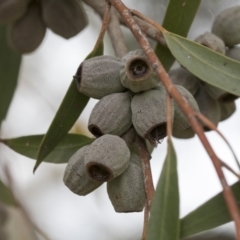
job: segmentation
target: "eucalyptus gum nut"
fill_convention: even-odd
[[[220,104],[210,96],[208,94],[204,88],[203,85],[195,97],[196,100],[198,104],[200,112],[206,117],[210,120],[217,126],[221,118],[221,115]],[[208,127],[204,126],[204,130],[206,131],[210,131],[210,129]]]
[[[125,171],[129,164],[130,156],[130,151],[124,140],[117,136],[113,135],[106,134],[96,139],[90,146],[86,152],[84,161],[88,176],[93,180],[102,182],[103,181],[109,181],[114,178],[120,175]]]
[[[195,41],[196,42],[213,50],[222,54],[225,54],[226,52],[226,48],[224,43],[222,39],[217,36],[216,35],[209,32],[205,32],[205,33],[196,38]]]
[[[240,61],[240,47],[234,46],[236,47],[230,48],[226,51],[226,56],[227,56],[237,61]]]
[[[196,133],[192,130],[191,125],[179,106],[176,102],[175,100],[174,103],[174,115],[173,124],[172,135],[177,138],[182,138],[184,139],[193,137],[195,134]],[[179,85],[176,85],[177,89],[189,104],[194,111],[199,112],[199,108],[197,103],[196,101],[190,92],[183,87]]]
[[[204,83],[204,87],[209,95],[214,99],[218,101],[223,103],[227,103],[232,102],[238,98],[239,97],[235,95],[227,92],[221,89],[211,85],[207,83]]]
[[[236,110],[236,106],[235,102],[230,102],[232,103],[220,103],[221,118],[220,121],[223,121],[230,117]]]
[[[240,6],[234,6],[223,11],[218,15],[216,17],[213,24],[212,29],[212,33],[216,35],[222,39],[225,42],[226,46],[230,47],[236,45],[240,43]]]
[[[0,24],[8,24],[13,22],[20,18],[26,13],[29,0],[0,0]]]
[[[186,89],[193,95],[195,95],[198,91],[200,87],[200,80],[191,73],[183,68],[179,68],[171,70],[170,69],[169,76],[170,78],[174,84],[183,86]]]
[[[103,56],[94,57],[87,60],[83,61],[79,67],[75,76],[76,81],[78,90],[82,93],[88,96],[93,98],[100,99],[105,96],[114,93],[118,93],[122,92],[126,90],[122,85],[120,79],[120,67],[121,63],[119,58],[116,57],[103,55]]]
[[[130,90],[135,93],[148,90],[153,88],[156,87],[159,82],[159,79],[156,73],[151,66],[148,61],[144,53],[141,49],[137,49],[137,50],[129,52],[122,58],[120,73],[120,77],[122,85]]]
[[[8,26],[8,42],[11,48],[15,51],[23,54],[25,53],[29,53],[35,50],[41,43],[45,35],[46,29],[46,27],[41,17],[41,11],[40,6],[36,3],[34,2],[29,5],[28,10],[24,16],[12,24],[13,25]]]
[[[166,92],[164,88],[157,90],[149,90],[145,92],[136,94],[133,98],[131,103],[132,115],[132,122],[138,134],[142,137],[148,140],[152,145],[156,146],[159,141],[166,137],[167,123],[166,99]],[[172,120],[174,115],[174,107],[172,103]]]
[[[98,182],[94,181],[88,177],[85,167],[84,161],[84,157],[86,152],[89,147],[90,146],[85,146],[81,148],[70,158],[70,159],[65,170],[64,175],[64,179],[63,179],[66,186],[73,192],[78,195],[83,196],[84,196],[91,192],[100,186],[103,182]]]
[[[120,136],[126,132],[132,125],[131,101],[131,97],[127,91],[123,93],[116,93],[108,95],[104,97],[96,104],[91,113],[88,124],[88,129],[94,136],[99,137],[105,134],[111,134]]]
[[[87,26],[88,22],[86,14],[81,2],[82,1],[70,0],[42,0],[42,13],[43,19],[46,25],[55,33],[61,36],[66,39],[68,39],[74,36],[84,29]]]
[[[122,213],[133,212],[141,212],[144,207],[146,197],[145,192],[143,173],[142,171],[141,164],[139,156],[132,153],[130,163],[127,169],[123,174],[107,183],[107,190],[109,198],[116,212]]]
[[[135,140],[137,134],[135,129],[132,127],[126,131],[121,137],[126,143],[129,147]]]

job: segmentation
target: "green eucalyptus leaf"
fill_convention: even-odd
[[[167,42],[169,48],[172,53],[177,60],[188,70],[203,81],[208,83],[214,86],[224,90],[235,95],[240,96],[240,62],[234,60],[229,58],[206,47],[182,37],[169,32],[163,32],[165,38]]]
[[[0,183],[0,202],[2,202],[7,205],[17,206],[16,205],[16,203],[14,198],[11,192],[2,182],[1,180]]]
[[[225,202],[222,191],[221,192],[193,211],[186,216],[181,220],[181,239],[189,236],[195,234],[211,229],[232,221],[232,220]],[[233,192],[238,205],[240,208],[240,183],[238,182],[230,186]]]
[[[21,61],[21,57],[19,54],[15,53],[8,47],[6,39],[6,27],[4,26],[0,26],[0,91],[1,89],[0,98],[0,125],[1,127],[1,123],[4,119],[5,118],[10,104],[16,87],[17,85],[18,74]]]
[[[44,159],[44,162],[59,163],[67,163],[71,156],[78,150],[83,146],[91,144],[94,140],[83,135],[75,134],[66,134],[68,135],[64,136],[58,144],[50,154]],[[38,149],[44,136],[45,135],[32,135],[30,136],[26,136],[17,138],[9,139],[1,139],[0,142],[4,143],[6,145],[16,152],[27,157],[34,159],[36,159],[37,155]]]
[[[39,150],[37,156],[37,161],[35,165],[34,172],[41,163],[53,150],[61,140],[65,137],[76,121],[82,112],[89,101],[89,97],[81,93],[77,89],[76,84],[74,78],[67,92],[53,120],[49,128],[40,145]],[[87,57],[88,58],[98,56],[103,54],[103,42],[100,42],[98,46],[95,46],[93,50]]]
[[[168,139],[168,148],[167,155],[165,160],[160,178],[158,182],[157,188],[154,197],[152,205],[150,214],[150,218],[148,228],[147,240],[179,240],[179,230],[180,226],[179,215],[179,194],[178,183],[177,164],[177,160],[174,148],[171,139]]]
[[[201,0],[170,0],[168,6],[164,19],[162,26],[169,31],[185,37],[187,34],[189,30],[194,19],[198,9],[201,2]],[[161,62],[166,70],[170,69],[175,60],[175,59],[168,48],[161,45],[162,44],[157,44],[155,51]]]

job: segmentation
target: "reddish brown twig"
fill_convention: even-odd
[[[129,9],[119,0],[109,0],[114,8],[115,8],[124,20],[125,20],[126,24],[132,32],[141,47],[145,53],[150,63],[170,95],[171,95],[181,108],[191,124],[192,127],[198,136],[211,159],[215,168],[223,188],[223,192],[226,203],[229,211],[232,218],[235,223],[236,229],[237,239],[240,240],[240,217],[239,210],[236,203],[234,196],[230,188],[227,183],[223,172],[221,168],[221,164],[218,158],[212,148],[205,135],[201,125],[198,122],[196,118],[193,110],[185,100],[176,88],[172,83],[169,77],[156,55],[153,50],[149,44],[147,39],[139,27],[134,20]]]
[[[144,220],[143,227],[142,236],[141,240],[146,240],[147,238],[147,229],[149,218],[150,211],[148,203],[148,202],[146,199],[144,210]]]
[[[145,140],[138,135],[137,134],[136,140],[141,160],[142,160],[142,164],[143,170],[144,180],[146,196],[148,203],[149,206],[151,206],[154,193],[155,190],[154,189],[152,177],[150,162],[151,157],[148,151]]]
[[[195,114],[198,118],[200,120],[210,129],[217,132],[227,145],[232,153],[234,157],[236,163],[239,169],[240,169],[240,164],[236,155],[234,151],[229,143],[225,137],[217,128],[215,124],[202,114],[198,112],[195,112]]]

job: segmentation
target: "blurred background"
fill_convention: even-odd
[[[10,214],[6,228],[10,240],[33,240],[37,239],[64,240],[68,239],[75,240],[136,240],[140,239],[143,225],[143,213],[120,214],[115,212],[108,198],[105,184],[87,196],[81,197],[74,194],[65,186],[62,180],[66,164],[57,164],[43,163],[33,175],[34,160],[21,156],[0,143],[0,172],[2,181],[6,180],[3,169],[8,165],[13,182],[12,185],[14,194],[24,210],[18,210],[12,207],[7,207]],[[10,138],[29,135],[44,134],[47,130],[57,110],[80,63],[93,48],[101,26],[100,18],[89,8],[85,6],[88,15],[89,23],[88,27],[75,37],[67,41],[48,30],[45,39],[39,48],[31,54],[24,56],[22,62],[16,91],[7,116],[2,125],[1,138]],[[173,139],[178,159],[179,180],[181,203],[181,218],[216,194],[221,191],[221,187],[212,164],[198,138],[187,140]],[[224,9],[239,4],[240,0],[202,0],[200,8],[188,36],[192,40],[199,35],[210,30],[215,16]],[[143,13],[160,23],[162,22],[168,1],[164,0],[124,0],[126,5]],[[239,158],[240,150],[239,145],[240,139],[239,128],[240,116],[239,111],[240,101],[236,100],[237,110],[232,117],[219,124],[219,129],[226,137]],[[237,171],[237,167],[229,150],[220,138],[214,133],[210,132],[207,136],[218,155],[233,168]],[[156,185],[166,153],[166,139],[154,150],[151,162],[154,184]],[[194,239],[234,239],[234,228],[232,222]],[[87,123],[91,110],[98,100],[90,100],[73,129],[72,132],[85,134],[91,136],[87,129]],[[137,44],[128,30],[123,28],[129,50],[138,48]],[[105,36],[105,54],[113,55],[112,47],[108,36]],[[229,184],[236,182],[236,178],[225,171]],[[45,238],[33,230],[32,224],[45,234]]]

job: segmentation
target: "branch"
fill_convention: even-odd
[[[119,13],[125,21],[127,25],[132,32],[141,47],[145,53],[150,63],[155,70],[159,78],[162,82],[169,94],[171,95],[181,108],[191,124],[194,130],[198,136],[206,150],[212,161],[223,188],[223,192],[225,200],[231,216],[235,223],[237,236],[237,239],[240,240],[240,217],[239,210],[236,203],[234,196],[231,190],[226,181],[225,177],[221,168],[221,164],[219,160],[208,141],[201,126],[196,119],[194,110],[192,109],[172,83],[167,73],[158,59],[156,55],[151,47],[148,42],[146,37],[142,32],[139,26],[137,25],[132,16],[129,9],[119,0],[109,0],[109,1]],[[159,30],[161,27],[163,31],[164,30],[160,25]]]

